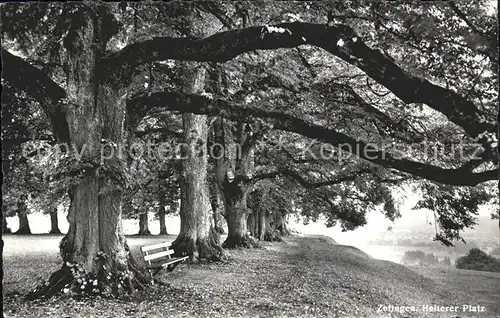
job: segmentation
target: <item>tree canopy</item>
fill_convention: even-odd
[[[65,266],[51,278],[59,284],[75,285],[70,275],[76,264],[96,277],[107,277],[106,268],[118,269],[113,282],[99,290],[116,293],[125,280],[130,291],[147,283],[128,251],[121,226],[122,211],[131,216],[180,204],[181,234],[200,232],[185,253],[211,258],[222,250],[207,211],[209,199],[224,201],[224,212],[212,204],[213,218],[220,214],[226,218],[229,231],[225,246],[234,247],[248,244],[247,229],[255,236],[266,237],[267,230],[286,232],[283,221],[292,212],[313,219],[326,215],[329,227],[339,223],[347,231],[366,224],[366,211],[379,210],[392,220],[400,215],[395,189],[410,185],[417,187],[423,194],[417,208],[430,208],[439,215],[436,239],[450,245],[464,228],[473,226],[478,208],[496,198],[490,182],[498,179],[498,123],[495,117],[498,97],[498,59],[495,15],[484,0],[470,4],[450,2],[391,3],[360,1],[332,2],[233,2],[207,1],[200,2],[114,3],[2,3],[2,48],[5,119],[3,131],[8,172],[47,171],[50,177],[38,180],[55,195],[41,200],[54,202],[68,194],[70,229],[61,246]],[[67,144],[69,153],[50,152],[57,157],[52,162],[27,160],[27,166],[14,160],[25,144]],[[109,155],[124,146],[154,142],[151,149],[159,155],[162,143],[185,143],[173,158],[135,156],[128,150],[123,158]],[[49,284],[44,293],[50,294],[61,288]],[[222,146],[222,156],[214,156],[215,145]],[[73,152],[84,154],[73,159]]]

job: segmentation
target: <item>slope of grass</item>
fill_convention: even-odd
[[[7,236],[4,257],[5,281],[5,311],[8,317],[234,317],[455,317],[459,316],[498,317],[500,301],[500,275],[493,274],[485,276],[474,273],[425,269],[412,269],[390,262],[373,259],[356,248],[339,245],[329,238],[316,236],[286,238],[282,243],[264,243],[263,248],[230,251],[231,258],[229,262],[181,265],[174,273],[162,274],[162,279],[170,284],[167,288],[158,286],[146,294],[128,301],[97,299],[82,301],[60,298],[42,302],[25,302],[13,292],[24,294],[40,277],[47,278],[52,270],[58,267],[57,245],[60,238],[51,236],[27,237]],[[174,237],[155,237],[149,238],[129,237],[128,242],[135,255],[139,246],[172,239]],[[458,314],[442,313],[428,313],[420,311],[423,305],[461,306]],[[378,312],[380,305],[415,306],[417,311],[403,314],[392,312]],[[480,313],[461,312],[462,305],[472,303],[486,307],[486,312]]]

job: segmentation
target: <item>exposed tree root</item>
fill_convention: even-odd
[[[227,258],[226,254],[221,246],[219,242],[220,238],[213,228],[211,230],[208,238],[202,239],[198,238],[195,242],[193,238],[186,234],[180,234],[172,244],[176,256],[181,256],[186,255],[190,256],[190,262],[196,262],[203,259],[211,261],[221,261]]]
[[[147,230],[140,230],[137,235],[140,236],[150,236],[152,235],[150,231],[148,230],[150,229],[145,229]]]
[[[134,295],[137,291],[142,291],[153,285],[153,278],[146,269],[138,265],[130,253],[124,270],[117,267],[107,271],[106,266],[98,266],[99,270],[95,273],[87,273],[77,264],[65,262],[61,268],[52,274],[49,280],[40,284],[26,295],[26,300],[45,299],[61,294],[66,294],[73,296],[98,295],[117,298],[130,296]]]
[[[12,234],[27,235],[28,235],[32,234],[30,230],[31,229],[22,228]]]
[[[45,299],[50,298],[58,293],[62,292],[66,285],[70,284],[75,280],[71,271],[67,266],[63,265],[63,267],[52,274],[48,281],[39,285],[33,290],[29,292],[26,296],[26,300]]]
[[[159,234],[160,235],[168,235],[168,230],[167,232],[166,226],[165,228],[161,228]]]
[[[273,242],[282,242],[283,240],[279,231],[271,229],[267,229],[264,235],[264,241]]]
[[[260,245],[257,240],[249,235],[245,235],[243,236],[228,236],[222,246],[224,248],[232,249],[237,248],[253,248],[260,247]]]

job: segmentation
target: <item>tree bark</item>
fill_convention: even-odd
[[[101,142],[105,141],[117,145],[123,144],[123,124],[124,120],[126,91],[118,89],[114,82],[97,77],[96,63],[103,56],[107,40],[113,35],[109,33],[116,25],[105,4],[96,4],[94,8],[84,4],[71,12],[71,19],[79,22],[71,27],[63,41],[67,59],[67,90],[68,98],[66,118],[69,126],[70,143],[78,160],[75,170],[78,176],[78,183],[70,188],[70,207],[68,213],[69,230],[60,245],[63,267],[51,275],[47,284],[43,284],[28,294],[28,298],[50,297],[66,288],[70,289],[73,293],[98,293],[117,296],[133,293],[151,282],[151,278],[145,270],[139,269],[128,248],[123,231],[121,202],[124,185],[124,160],[117,155],[111,156],[107,153],[101,153]],[[93,286],[79,282],[71,272],[77,267],[87,279],[95,279],[98,284]]]
[[[237,184],[236,185],[234,180],[233,183],[226,182],[224,186],[224,190],[226,213],[226,217],[228,228],[228,235],[222,247],[229,248],[246,247],[250,248],[256,246],[256,242],[248,234],[249,230],[247,225],[247,221],[250,211],[247,206],[247,196],[249,189],[249,185],[241,183]]]
[[[159,207],[158,216],[160,224],[160,235],[168,235],[168,233],[166,225],[166,214],[164,206],[161,206]]]
[[[237,136],[233,136],[227,128],[224,120],[220,119],[214,123],[215,142],[224,146],[224,154],[217,154],[217,159],[215,162],[215,176],[217,183],[217,189],[221,194],[225,207],[225,218],[227,222],[228,230],[228,236],[223,244],[224,248],[252,247],[256,245],[255,240],[248,235],[249,229],[247,225],[247,221],[250,211],[247,206],[247,195],[254,184],[249,178],[253,171],[253,144],[248,140],[249,136],[245,133],[244,124],[239,123],[239,131]],[[240,145],[247,145],[241,147],[241,151],[236,146],[236,142]]]
[[[160,226],[160,230],[159,234],[162,235],[168,235],[166,224],[166,216],[167,212],[165,208],[166,203],[165,192],[164,188],[165,189],[162,185],[162,181],[158,183],[157,194],[157,198],[159,206],[158,205],[158,210],[157,214],[159,219]],[[164,177],[163,175],[159,173],[158,178],[160,179]]]
[[[178,253],[189,255],[192,262],[201,259],[219,260],[225,257],[220,243],[220,239],[214,228],[208,188],[208,160],[206,151],[208,134],[208,125],[206,116],[183,114],[183,124],[184,136],[187,147],[183,153],[181,191],[181,229],[179,235],[173,243],[174,250]],[[185,70],[186,77],[185,90],[192,92],[199,92],[204,89],[206,72],[205,66],[197,66],[192,63],[186,63]]]
[[[268,220],[268,216],[267,218],[268,213],[267,211],[260,209],[258,209],[259,213],[258,226],[259,224],[258,239],[260,240],[264,240],[265,238],[266,233],[268,230],[268,225],[267,227]]]
[[[58,226],[58,222],[57,207],[55,207],[50,213],[51,227],[50,234],[61,234],[61,232]]]
[[[23,202],[19,204],[19,207],[17,213],[19,221],[19,228],[16,232],[15,234],[31,234],[31,231],[28,218],[27,212],[27,208],[26,204]]]
[[[215,229],[217,233],[221,234],[225,234],[224,225],[224,219],[225,211],[224,202],[221,196],[221,194],[217,187],[217,182],[213,179],[210,184],[210,198],[212,209]]]
[[[286,214],[283,214],[283,213],[279,211],[275,213],[275,216],[273,220],[275,230],[279,231],[279,232],[281,236],[289,236],[290,232],[288,228],[288,224]]]
[[[149,222],[148,213],[146,212],[139,215],[139,231],[138,235],[144,236],[148,236],[152,234],[151,233],[149,229]]]
[[[256,215],[255,216],[255,211],[251,211],[248,216],[247,218],[247,222],[248,234],[253,237],[256,238],[257,238],[258,234],[258,222],[255,221]]]

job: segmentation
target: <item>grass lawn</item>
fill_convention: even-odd
[[[335,244],[330,238],[317,236],[302,236],[290,237],[281,243],[264,243],[261,249],[245,249],[230,251],[230,261],[222,263],[207,263],[180,265],[173,273],[163,274],[162,278],[171,285],[152,288],[148,293],[129,301],[98,299],[81,301],[65,298],[56,298],[41,302],[24,302],[21,297],[40,279],[46,279],[60,264],[58,253],[58,244],[62,236],[41,235],[31,236],[6,235],[4,255],[4,308],[6,317],[207,317],[444,317],[500,317],[500,274],[453,270],[409,268],[391,262],[376,260],[357,249]],[[133,253],[139,255],[139,246],[174,239],[173,235],[172,236],[128,237],[128,242]],[[461,306],[458,314],[421,312],[422,305]],[[415,306],[416,311],[402,315],[394,312],[377,312],[380,305]],[[486,312],[461,312],[464,304],[485,306]]]

